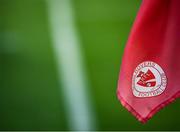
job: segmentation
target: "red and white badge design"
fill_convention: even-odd
[[[133,95],[137,97],[148,97],[157,96],[163,93],[165,89],[167,84],[167,80],[166,76],[164,72],[160,66],[154,62],[150,61],[145,61],[138,65],[134,71],[132,81],[132,85]]]

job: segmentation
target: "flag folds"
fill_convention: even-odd
[[[117,93],[118,98],[124,107],[125,107],[140,121],[144,123],[149,119],[157,112],[168,104],[180,97],[180,0],[143,0],[139,11],[133,26],[127,43],[125,48],[119,77]]]

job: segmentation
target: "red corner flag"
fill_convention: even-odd
[[[144,123],[154,115],[158,111],[168,104],[175,100],[176,98],[180,97],[180,0],[143,0],[142,4],[136,19],[127,43],[124,54],[120,74],[118,84],[118,89],[117,91],[118,97],[123,106],[127,108],[138,120]]]

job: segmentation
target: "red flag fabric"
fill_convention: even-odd
[[[139,11],[130,34],[124,53],[119,77],[117,93],[118,98],[124,107],[125,107],[140,121],[144,123],[154,115],[158,111],[171,102],[180,97],[180,0],[143,0]]]

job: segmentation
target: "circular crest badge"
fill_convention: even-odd
[[[150,61],[145,61],[138,65],[134,71],[132,81],[132,85],[133,95],[137,97],[150,97],[157,96],[163,93],[165,89],[167,84],[167,80],[166,76],[164,72],[160,66],[154,62]]]

